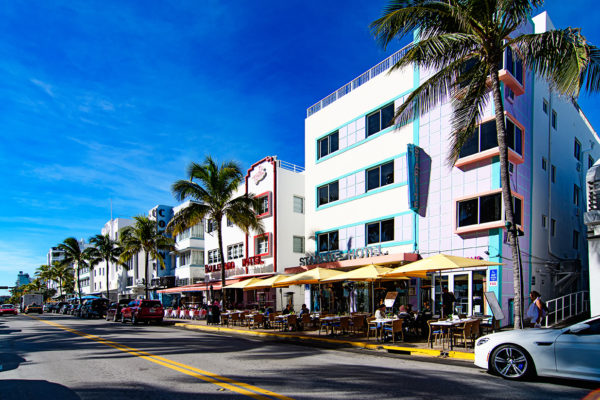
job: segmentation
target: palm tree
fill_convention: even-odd
[[[53,261],[52,266],[51,272],[52,276],[52,279],[58,282],[60,297],[61,299],[63,295],[63,286],[65,286],[67,282],[73,278],[73,273],[72,269],[69,265],[59,261]]]
[[[495,110],[496,129],[500,158],[501,183],[508,235],[514,268],[514,328],[522,328],[521,314],[522,285],[516,227],[509,178],[504,111],[498,69],[503,60],[503,54],[509,47],[519,53],[526,67],[549,82],[552,89],[566,96],[577,97],[582,86],[591,91],[600,91],[600,50],[586,41],[578,29],[551,30],[540,34],[520,34],[518,30],[525,24],[533,11],[543,4],[542,0],[390,0],[384,11],[384,15],[371,24],[375,36],[385,48],[393,39],[401,39],[414,31],[418,32],[419,39],[410,44],[405,54],[392,68],[397,69],[416,64],[420,67],[437,71],[410,94],[396,112],[396,123],[400,125],[409,122],[417,111],[424,114],[448,97],[452,98],[453,109],[451,147],[448,159],[449,165],[454,165],[464,144],[472,136],[481,120],[481,114],[492,97]]]
[[[172,186],[172,191],[176,200],[181,202],[188,198],[193,200],[190,205],[176,213],[166,228],[175,235],[207,219],[214,221],[217,233],[219,254],[222,263],[221,278],[223,297],[223,305],[226,305],[224,256],[222,234],[222,224],[225,217],[247,234],[252,230],[262,233],[263,229],[262,223],[257,217],[256,211],[260,205],[251,192],[235,197],[234,195],[243,180],[243,175],[238,164],[231,161],[219,165],[208,155],[203,164],[191,163],[188,168],[187,173],[189,180],[178,180]]]
[[[151,220],[145,216],[136,216],[134,225],[124,227],[121,231],[120,240],[122,251],[118,261],[124,263],[130,260],[135,255],[143,251],[145,256],[145,297],[148,298],[148,266],[149,256],[158,261],[161,268],[165,268],[164,261],[160,251],[168,251],[172,249],[173,240],[164,236],[163,234],[158,232],[156,221]]]
[[[42,265],[36,269],[35,275],[42,281],[47,285],[53,280],[52,275],[52,266],[48,265]]]
[[[106,265],[106,296],[109,300],[109,277],[110,263],[117,264],[119,261],[119,257],[122,252],[122,248],[118,247],[117,242],[111,239],[108,234],[104,235],[96,235],[88,240],[93,246],[90,251],[91,256],[90,265],[96,265],[101,262],[104,261]]]
[[[79,279],[81,269],[85,267],[90,267],[88,261],[90,257],[90,253],[89,249],[82,249],[77,240],[73,237],[69,237],[57,246],[59,250],[64,251],[64,258],[63,263],[69,265],[73,265],[76,273],[76,277],[77,291],[80,304],[81,302],[81,289]]]

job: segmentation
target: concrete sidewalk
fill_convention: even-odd
[[[222,333],[254,336],[274,338],[295,341],[300,341],[310,343],[323,343],[340,346],[361,348],[378,351],[385,351],[407,355],[424,356],[442,358],[450,358],[459,360],[470,361],[474,361],[474,355],[472,351],[451,351],[448,349],[443,349],[438,346],[434,348],[429,348],[427,342],[402,342],[395,344],[378,342],[374,340],[368,340],[364,337],[347,336],[343,338],[339,338],[323,335],[319,335],[317,330],[311,331],[280,331],[272,329],[251,329],[242,326],[234,327],[215,325],[207,325],[205,321],[170,319],[164,321],[173,322],[175,326],[187,329],[215,333]]]

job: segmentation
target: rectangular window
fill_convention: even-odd
[[[339,183],[340,182],[337,181],[324,185],[318,188],[318,206],[319,206],[335,201],[339,200]]]
[[[555,236],[556,230],[556,221],[555,219],[551,219],[550,229],[551,231],[551,235],[554,236]]]
[[[557,115],[556,111],[552,110],[552,114],[551,121],[552,128],[557,129]]]
[[[227,247],[228,260],[238,259],[243,257],[243,243],[236,243],[238,244],[234,244]]]
[[[256,238],[255,247],[255,255],[264,255],[269,254],[269,237],[268,235],[264,235]]]
[[[572,246],[573,244],[573,249],[577,250],[579,247],[579,232],[574,230],[573,233],[573,241]]]
[[[542,168],[545,172],[547,168],[547,161],[543,156],[542,159]]]
[[[219,253],[219,249],[208,250],[208,264],[220,263],[221,261]]]
[[[576,137],[574,140],[574,157],[579,161],[581,161],[581,144]]]
[[[304,198],[302,197],[297,196],[293,196],[293,211],[296,213],[304,214]]]
[[[216,221],[212,220],[214,219],[209,219],[207,222],[207,231],[208,233],[212,233],[212,232],[216,231]]]
[[[366,189],[367,191],[383,186],[394,183],[394,162],[392,161],[387,163],[386,163],[370,169],[366,171]]]
[[[303,253],[305,252],[304,243],[304,237],[298,236],[293,236],[293,252],[296,253]]]
[[[542,220],[541,218],[542,226],[545,230],[547,227],[547,217],[546,215],[542,215]]]
[[[496,123],[495,120],[490,120],[479,125],[473,134],[464,144],[460,152],[459,158],[465,157],[497,147],[498,147],[496,127]],[[522,156],[523,154],[522,148],[523,132],[520,127],[508,118],[505,118],[506,138],[506,145],[518,154]]]
[[[338,231],[333,231],[325,233],[318,235],[318,252],[326,252],[340,249],[339,248],[338,240],[339,234],[338,236]]]
[[[556,179],[556,167],[553,165],[551,165],[551,182],[554,183],[555,183]]]
[[[391,219],[367,224],[366,229],[367,245],[370,244],[392,241],[394,240],[394,219]]]
[[[260,197],[256,200],[258,200],[258,206],[257,215],[261,216],[269,214],[270,212],[269,206],[270,206],[269,196],[265,194],[265,196]]]
[[[506,47],[506,67],[507,71],[511,73],[523,87],[523,64],[518,54],[509,47]]]
[[[233,222],[228,218],[226,218],[226,223],[227,227],[231,227],[233,226]]]
[[[336,131],[323,138],[318,140],[318,159],[319,159],[333,153],[339,149],[339,131]]]
[[[511,100],[509,101],[514,102],[515,95],[511,88],[506,85],[505,88],[505,95],[506,99]]]
[[[573,188],[573,203],[575,206],[579,206],[580,202],[580,193],[581,189],[575,184]]]
[[[548,109],[549,105],[547,100],[545,99],[543,99],[543,104],[542,109],[543,107],[543,112],[546,114],[548,114]]]
[[[394,121],[394,103],[390,103],[366,117],[367,133],[367,137],[372,135],[388,127],[393,125]]]
[[[503,207],[501,193],[495,193],[488,195],[482,196],[457,202],[458,221],[458,227],[463,227],[499,221],[502,221],[502,211]],[[522,202],[520,198],[513,196],[514,216],[515,220],[518,225],[522,225]]]
[[[594,159],[590,156],[588,156],[588,169],[590,169],[594,164]]]

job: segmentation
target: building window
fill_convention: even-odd
[[[581,161],[581,144],[576,137],[574,140],[574,157],[579,161]]]
[[[557,115],[556,111],[552,110],[551,124],[552,128],[557,129]]]
[[[543,156],[542,159],[542,168],[545,172],[547,168],[547,161]]]
[[[458,228],[463,227],[500,221],[502,220],[502,201],[501,192],[456,202],[457,204],[458,220]],[[513,196],[514,219],[518,225],[522,225],[522,199]]]
[[[238,259],[243,257],[243,243],[239,243],[228,246],[227,249],[228,260]]]
[[[208,233],[212,233],[212,232],[216,231],[216,221],[212,219],[209,219],[207,222],[207,231]]]
[[[296,253],[303,253],[305,252],[304,241],[304,237],[298,236],[293,236],[293,252]]]
[[[394,241],[394,219],[393,219],[366,224],[366,230],[367,244],[372,244],[390,241]]]
[[[548,114],[548,109],[549,105],[547,100],[545,99],[543,99],[543,104],[542,109],[543,107],[543,112],[546,114]]]
[[[547,227],[547,216],[542,214],[542,221],[541,219],[542,224],[542,228],[546,229]]]
[[[514,165],[512,162],[509,162],[509,174],[513,174],[515,166]]]
[[[393,102],[370,114],[366,117],[367,129],[367,137],[372,135],[388,127],[393,125],[394,119],[394,104]]]
[[[556,221],[555,219],[551,219],[550,229],[551,231],[551,235],[554,236],[555,236],[556,230]]]
[[[461,158],[476,154],[483,151],[498,147],[496,125],[495,120],[490,120],[479,125],[471,137],[468,138],[461,149],[459,157]],[[505,118],[506,138],[506,145],[518,154],[523,156],[522,147],[523,133],[520,127],[508,118]]]
[[[508,72],[510,72],[513,77],[515,77],[518,82],[523,86],[523,64],[520,58],[517,53],[513,51],[511,47],[506,47],[506,68]]]
[[[270,214],[270,199],[268,195],[267,195],[262,196],[257,198],[258,204],[257,216],[264,216]]]
[[[580,202],[580,193],[581,189],[575,184],[573,188],[573,203],[575,206],[579,206]]]
[[[594,164],[594,159],[590,156],[588,156],[588,169],[590,169]]]
[[[367,191],[383,186],[394,183],[394,162],[392,161],[387,163],[386,163],[370,169],[366,170],[366,189]]]
[[[554,183],[555,183],[556,179],[556,167],[553,165],[551,165],[551,182]]]
[[[255,255],[268,255],[270,251],[269,244],[269,236],[268,234],[264,234],[255,238]]]
[[[302,197],[297,196],[293,196],[293,211],[296,213],[304,214],[304,198]]]
[[[220,263],[221,261],[220,255],[219,253],[219,249],[208,250],[208,264]]]
[[[335,201],[339,200],[339,183],[340,182],[337,181],[324,185],[318,188],[318,206],[319,206]]]
[[[514,102],[515,95],[511,88],[507,86],[505,86],[505,96],[509,101]]]
[[[231,227],[233,226],[233,222],[228,218],[226,218],[226,223],[227,227]]]
[[[318,235],[318,252],[326,252],[340,249],[339,248],[338,240],[339,234],[338,236],[338,231],[333,231],[325,233]]]
[[[318,159],[326,156],[338,150],[339,148],[339,133],[340,132],[336,131],[323,138],[318,140]]]
[[[573,232],[573,241],[572,246],[573,244],[573,249],[577,250],[579,247],[579,232],[575,230]]]

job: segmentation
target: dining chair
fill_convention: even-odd
[[[348,333],[350,329],[350,317],[348,316],[343,316],[339,318],[339,321],[335,321],[332,325],[332,330],[335,334],[336,329],[340,334]]]
[[[467,348],[467,339],[470,339],[471,337],[472,322],[468,321],[461,326],[455,327],[452,331],[452,336],[451,340],[453,340],[455,344],[458,344],[458,339],[461,339],[465,349]]]
[[[437,319],[432,319],[427,321],[428,329],[429,327],[428,340],[428,345],[433,348],[433,343],[437,343],[438,339],[442,340],[444,332],[441,327],[433,327],[431,324],[438,321]]]
[[[230,317],[231,321],[231,324],[235,326],[236,324],[240,322],[240,314],[238,313],[232,313]]]
[[[302,316],[301,320],[302,328],[303,330],[307,330],[308,326],[312,324],[312,321],[310,316],[308,313],[304,313]]]
[[[368,326],[367,333],[367,341],[370,337],[372,332],[376,339],[380,338],[379,337],[379,329],[378,325],[375,321],[375,317],[369,317],[367,321],[367,328]]]
[[[354,315],[351,320],[351,326],[352,332],[355,336],[359,331],[363,336],[365,333],[365,317],[362,315]]]
[[[249,327],[255,329],[259,327],[263,324],[264,324],[264,316],[261,314],[255,314],[253,317],[251,326]]]
[[[471,333],[471,337],[470,337],[473,347],[474,347],[475,340],[481,336],[480,328],[481,320],[477,319],[472,322]]]
[[[403,319],[397,319],[390,322],[386,322],[383,326],[383,330],[382,335],[386,333],[391,333],[393,343],[395,343],[395,341],[397,333],[401,333],[402,341],[404,341],[403,323]]]

